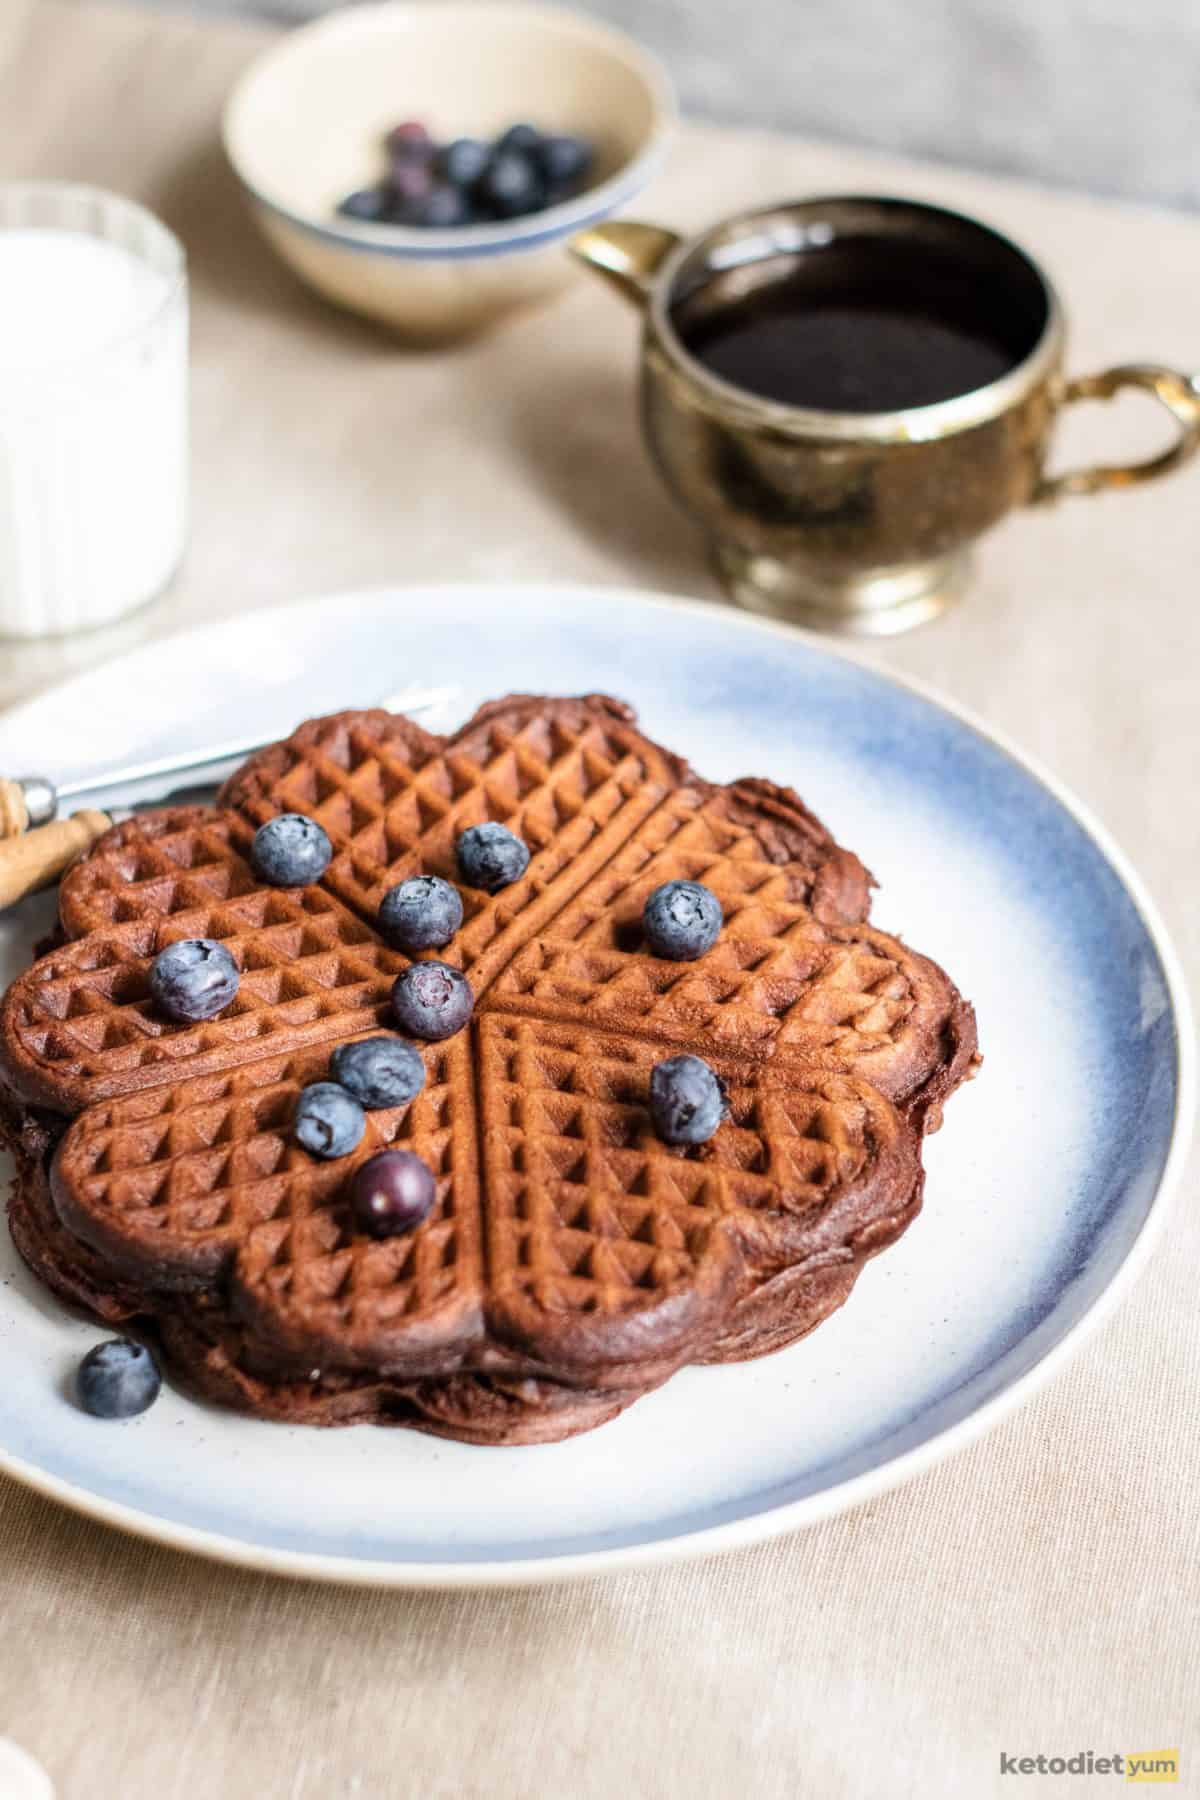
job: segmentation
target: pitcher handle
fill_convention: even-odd
[[[1136,388],[1154,395],[1170,412],[1180,428],[1176,440],[1167,450],[1144,462],[1122,466],[1103,465],[1040,479],[1031,497],[1033,504],[1050,503],[1066,495],[1087,494],[1113,488],[1126,487],[1158,478],[1180,466],[1200,450],[1200,380],[1160,365],[1139,364],[1122,366],[1066,382],[1062,397],[1064,404],[1082,400],[1108,400],[1124,389]]]

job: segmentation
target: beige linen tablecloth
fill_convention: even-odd
[[[120,1537],[0,1480],[0,1727],[46,1763],[64,1800],[323,1800],[335,1796],[784,1796],[1033,1795],[1107,1791],[1113,1777],[1001,1775],[1000,1755],[1181,1747],[1183,1791],[1200,1789],[1200,1443],[1197,1216],[1194,1179],[1135,1295],[1047,1393],[973,1449],[901,1490],[808,1532],[719,1560],[547,1591],[416,1597],[317,1588],[230,1571]],[[452,354],[411,354],[307,297],[259,244],[219,159],[215,131],[222,94],[266,34],[113,9],[0,3],[0,173],[84,178],[143,197],[185,237],[191,257],[194,303],[195,512],[192,556],[173,594],[122,631],[64,648],[0,649],[0,704],[146,635],[327,589],[401,580],[572,578],[713,593],[695,536],[658,491],[638,445],[632,402],[634,323],[601,289],[583,283],[561,307]],[[931,630],[873,652],[880,665],[931,679],[1037,754],[1091,803],[1149,878],[1194,970],[1200,949],[1198,470],[1157,487],[1010,521],[986,546],[970,604]],[[1146,357],[1200,367],[1200,223],[780,138],[691,128],[644,211],[673,224],[700,223],[751,200],[816,190],[896,189],[980,211],[1030,245],[1054,270],[1072,313],[1075,367]],[[1075,421],[1062,456],[1146,446],[1153,427],[1137,403]]]

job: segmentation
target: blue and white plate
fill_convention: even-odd
[[[866,1269],[848,1304],[807,1341],[757,1363],[686,1370],[613,1423],[563,1445],[509,1450],[473,1448],[401,1431],[286,1428],[222,1414],[168,1391],[142,1419],[115,1427],[83,1416],[65,1396],[68,1375],[98,1329],[71,1317],[25,1273],[5,1237],[0,1252],[0,1468],[97,1518],[170,1544],[264,1569],[398,1587],[506,1584],[570,1577],[741,1545],[837,1512],[923,1469],[994,1423],[1066,1360],[1142,1266],[1186,1146],[1192,1101],[1191,1030],[1176,960],[1137,877],[1076,802],[957,711],[795,633],[714,607],[574,588],[446,588],[349,594],[224,624],[144,649],[37,700],[0,720],[0,767],[64,775],[290,725],[303,716],[375,700],[409,683],[461,683],[461,703],[432,726],[448,729],[484,699],[509,691],[609,691],[634,703],[647,731],[720,780],[754,772],[794,785],[879,877],[876,920],[938,957],[977,1006],[985,1069],[950,1105],[944,1130],[928,1142],[926,1208],[903,1240]],[[46,896],[0,921],[0,976],[12,978],[53,913]]]

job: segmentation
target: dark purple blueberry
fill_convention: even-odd
[[[517,152],[527,156],[534,155],[539,150],[542,140],[542,133],[529,122],[520,122],[511,126],[496,140],[495,149],[497,153]]]
[[[393,163],[410,162],[431,162],[435,152],[435,146],[427,127],[420,121],[410,120],[399,123],[387,133],[384,142],[385,150]]]
[[[186,939],[170,944],[155,957],[147,975],[150,992],[158,1009],[170,1019],[184,1024],[212,1019],[228,1007],[238,992],[241,977],[233,957],[223,944],[211,939]]]
[[[424,1086],[427,1073],[421,1053],[411,1044],[394,1037],[376,1037],[341,1045],[333,1053],[330,1066],[332,1079],[368,1111],[407,1105]]]
[[[329,837],[319,823],[308,816],[296,813],[283,813],[268,821],[257,830],[251,846],[250,860],[256,876],[271,886],[297,887],[313,884],[323,876],[332,858],[333,852]]]
[[[293,1126],[295,1138],[307,1152],[324,1160],[339,1158],[352,1152],[361,1140],[366,1124],[363,1108],[355,1097],[334,1081],[313,1083],[303,1090],[298,1101]]]
[[[528,867],[531,853],[525,844],[503,825],[493,822],[486,822],[466,829],[457,840],[456,853],[460,871],[466,884],[493,894],[519,879]]]
[[[477,197],[484,208],[498,218],[511,218],[537,212],[545,204],[545,188],[540,173],[531,157],[517,150],[497,150],[476,188]]]
[[[157,1398],[161,1388],[161,1377],[153,1356],[142,1344],[119,1337],[98,1344],[84,1356],[77,1371],[76,1390],[80,1406],[93,1416],[104,1419],[123,1419],[133,1417],[147,1410]]]
[[[425,200],[433,189],[434,179],[430,166],[414,162],[396,165],[388,178],[388,185],[395,200],[406,201]]]
[[[340,215],[357,221],[377,223],[387,219],[390,203],[390,195],[386,186],[381,184],[351,193],[339,203],[337,211]]]
[[[402,1150],[385,1150],[368,1159],[355,1173],[352,1190],[352,1209],[357,1226],[373,1237],[385,1238],[412,1230],[424,1220],[432,1208],[436,1195],[435,1178],[426,1163],[413,1153]]]
[[[652,1071],[650,1081],[650,1113],[656,1133],[666,1143],[674,1146],[703,1144],[713,1136],[727,1111],[727,1092],[724,1084],[708,1064],[700,1057],[684,1054],[659,1062]]]
[[[479,180],[489,164],[492,153],[490,146],[479,140],[468,138],[459,138],[442,147],[438,152],[435,162],[436,172],[443,180],[457,187],[470,190]]]
[[[697,882],[675,880],[663,884],[654,890],[646,901],[643,913],[643,930],[648,947],[655,955],[675,961],[693,960],[705,954],[717,942],[723,923],[722,907],[715,894],[707,887]]]
[[[390,197],[389,217],[392,222],[410,225],[421,224],[423,213],[433,189],[433,178],[431,168],[427,163],[412,162],[393,165],[388,184]]]
[[[537,161],[548,187],[554,192],[564,193],[575,188],[585,180],[590,171],[594,158],[593,146],[586,140],[578,136],[558,135],[544,137],[536,150]]]
[[[393,1015],[399,1028],[409,1036],[428,1041],[447,1039],[466,1025],[473,1012],[474,998],[469,982],[459,970],[439,961],[422,961],[414,964],[399,977],[393,987],[391,1001]]]
[[[463,908],[461,897],[451,884],[436,876],[423,875],[411,877],[385,893],[379,909],[379,924],[389,942],[398,948],[410,952],[443,947],[448,944],[462,924]]]

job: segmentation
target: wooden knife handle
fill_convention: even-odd
[[[0,910],[7,908],[25,896],[53,883],[112,826],[112,820],[103,812],[84,810],[19,836],[0,839]]]
[[[23,791],[19,783],[6,778],[0,778],[0,842],[8,838],[21,836],[28,829],[29,819]]]

